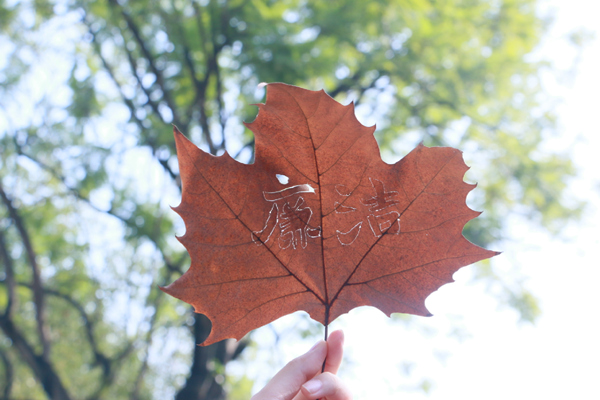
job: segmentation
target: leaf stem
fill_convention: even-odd
[[[328,322],[329,316],[329,308],[327,308],[326,311],[326,324],[324,325],[325,329],[324,334],[324,340],[327,341],[328,337],[328,330],[329,320]],[[325,358],[322,365],[321,372],[322,373],[326,372],[325,371],[325,369],[327,358]],[[317,399],[320,400],[324,400],[322,399]]]
[[[325,313],[325,320],[324,329],[325,327],[324,334],[324,339],[327,343],[328,335],[329,315],[329,307],[327,307]],[[321,372],[322,374],[325,370],[325,367],[327,358],[325,358],[322,366]]]

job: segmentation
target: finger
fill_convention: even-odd
[[[324,360],[327,353],[327,347],[326,342],[320,341],[310,350],[305,354],[289,362],[283,369],[279,371],[265,387],[252,398],[252,400],[290,400],[300,391],[301,385],[308,381],[320,372]]]
[[[343,354],[343,350],[344,336],[343,331],[338,330],[333,332],[332,332],[327,340],[327,350],[328,348],[325,364],[324,372],[329,372],[333,374],[336,374],[342,361]]]
[[[325,372],[304,384],[301,389],[302,393],[309,399],[343,400],[351,400],[351,395],[348,389],[342,381],[335,375],[329,372]]]

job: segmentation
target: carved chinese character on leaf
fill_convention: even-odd
[[[368,210],[366,217],[367,222],[374,237],[380,237],[386,232],[396,235],[400,233],[400,212],[392,208],[399,202],[394,199],[398,196],[398,192],[394,191],[386,191],[385,187],[382,181],[372,178],[368,178],[371,184],[374,192],[373,196],[361,200],[362,207]],[[353,244],[357,239],[363,226],[364,220],[360,220],[353,225],[349,230],[336,230],[336,234],[340,244],[347,246]],[[361,214],[360,208],[348,205],[346,200],[342,203],[338,202],[335,203],[335,212],[340,214],[351,213]],[[340,184],[336,186],[336,193],[342,196],[347,197],[351,195],[346,191],[346,186]],[[356,218],[360,218],[359,214]]]
[[[253,240],[258,246],[268,242],[278,228],[279,232],[277,238],[280,249],[296,248],[300,247],[304,249],[307,246],[308,238],[316,238],[320,236],[321,230],[320,226],[314,227],[310,225],[313,212],[310,207],[305,206],[305,199],[299,194],[308,193],[315,193],[314,189],[308,184],[303,184],[289,187],[279,191],[271,192],[263,192],[264,199],[268,202],[272,202],[273,204],[268,214],[267,220],[262,230],[258,231],[253,231],[251,236]],[[293,206],[289,203],[291,199],[295,199]]]

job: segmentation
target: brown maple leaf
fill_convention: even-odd
[[[250,165],[241,164],[226,154],[215,157],[199,149],[175,129],[175,135],[182,182],[182,202],[175,210],[185,220],[186,232],[180,240],[191,255],[191,268],[164,291],[193,305],[196,311],[209,317],[214,326],[204,346],[226,338],[239,339],[248,332],[292,312],[303,310],[324,326],[355,307],[366,305],[375,306],[388,315],[393,312],[430,315],[424,304],[425,298],[442,285],[452,281],[452,274],[461,267],[497,254],[470,243],[461,235],[464,225],[479,214],[466,206],[465,197],[475,186],[462,181],[467,168],[459,150],[445,147],[429,148],[420,145],[395,165],[382,162],[373,132],[375,128],[362,126],[355,117],[353,104],[342,106],[326,94],[283,84],[268,84],[266,104],[259,105],[258,118],[247,126],[255,133],[256,161]]]

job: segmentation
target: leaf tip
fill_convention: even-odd
[[[158,288],[164,293],[169,295],[173,295],[170,293],[173,293],[169,290],[169,286],[171,285],[161,286],[163,285],[158,285]]]
[[[183,135],[176,125],[172,123],[174,136]]]
[[[175,237],[179,242],[183,244],[183,239],[185,235],[179,235],[181,236],[175,235]]]

